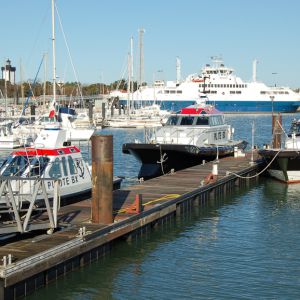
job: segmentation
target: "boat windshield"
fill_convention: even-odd
[[[296,134],[300,134],[300,123],[299,119],[297,122],[297,120],[293,120],[291,125],[289,134],[296,133]]]
[[[167,121],[166,124],[167,125],[176,125],[178,121],[179,117],[178,119],[178,116],[170,116]]]
[[[22,156],[9,156],[6,161],[2,164],[0,171],[1,176],[24,176],[28,177],[35,176],[40,176],[43,172],[47,165],[49,161],[49,158],[45,157]]]

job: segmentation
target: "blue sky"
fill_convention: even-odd
[[[105,82],[109,83],[122,77],[127,64],[127,55],[130,48],[130,36],[134,38],[135,74],[137,79],[138,53],[138,28],[144,28],[144,78],[150,84],[154,77],[169,80],[176,79],[176,57],[181,58],[181,72],[183,77],[200,71],[205,64],[210,62],[210,56],[221,55],[225,64],[235,69],[237,74],[244,80],[250,80],[252,76],[252,61],[256,58],[259,62],[257,66],[257,79],[271,85],[285,85],[293,88],[300,87],[300,1],[296,0],[281,1],[277,0],[186,0],[147,0],[112,1],[90,0],[57,0],[56,2],[74,66],[80,82],[87,83]],[[43,53],[48,53],[47,78],[51,81],[51,0],[2,0],[1,5],[1,43],[0,52],[1,66],[8,57],[17,68],[17,80],[20,81],[20,66],[22,66],[24,80],[35,77]],[[64,40],[57,20],[56,30],[57,40],[57,74],[60,80],[75,81],[76,77],[73,72]],[[43,80],[44,75],[42,70],[38,77]]]

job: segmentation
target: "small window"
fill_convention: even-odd
[[[71,156],[68,156],[68,161],[70,173],[72,175],[77,174],[77,169],[75,165],[74,161]]]
[[[219,139],[217,137],[217,133],[214,133],[214,140],[215,140]]]
[[[166,125],[176,125],[178,120],[178,117],[176,116],[173,116],[169,117],[166,123]]]
[[[196,123],[196,125],[207,125],[209,124],[208,119],[208,117],[200,116],[202,117],[198,117]]]
[[[72,148],[70,148],[70,152],[75,153],[76,151],[76,149]]]
[[[65,157],[62,157],[62,164],[64,176],[68,176],[67,164],[66,159]]]
[[[58,154],[63,155],[64,153],[64,151],[62,150],[58,150]]]
[[[225,139],[225,131],[223,131],[223,139]]]
[[[43,173],[49,161],[49,159],[50,158],[41,156],[42,157],[37,157],[32,160],[31,164],[30,175],[28,176],[41,176]]]
[[[186,116],[188,117],[182,117],[180,124],[181,125],[192,125],[194,120],[194,117]]]
[[[60,178],[62,175],[60,165],[60,159],[58,158],[56,158],[54,162],[53,162],[49,171],[49,176],[52,178]]]

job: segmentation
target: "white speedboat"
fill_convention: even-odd
[[[54,185],[53,180],[58,178],[60,185],[60,196],[64,199],[68,199],[81,198],[85,196],[89,196],[91,192],[91,168],[83,158],[80,150],[78,147],[70,145],[70,142],[66,142],[67,131],[61,128],[60,123],[49,125],[42,130],[35,141],[33,146],[17,150],[12,152],[3,163],[0,169],[0,176],[11,176],[24,178],[21,183],[17,181],[13,182],[13,190],[21,195],[31,195],[34,188],[35,180],[26,180],[26,178],[47,178],[46,183],[46,191],[49,198],[53,197]],[[114,187],[118,189],[121,179],[114,179]],[[43,199],[44,195],[40,194],[37,198]],[[63,201],[67,204],[67,200]]]
[[[253,64],[253,77],[252,81],[246,82],[239,77],[235,75],[234,69],[225,66],[221,58],[217,57],[212,57],[212,64],[206,64],[201,70],[200,74],[192,74],[188,76],[183,80],[168,81],[156,80],[152,86],[144,86],[135,91],[132,96],[132,100],[142,104],[156,103],[160,103],[162,109],[177,111],[194,103],[198,99],[199,93],[204,93],[208,95],[210,102],[218,109],[223,112],[241,112],[245,113],[264,112],[295,112],[300,105],[300,95],[288,87],[270,86],[256,80],[256,60]],[[111,92],[112,97],[119,97],[121,104],[125,104],[128,97],[126,92],[116,91]]]
[[[247,144],[245,141],[233,141],[233,130],[230,125],[225,123],[225,119],[223,114],[210,105],[199,104],[182,109],[180,113],[170,115],[164,127],[152,129],[152,133],[145,136],[146,142],[134,141],[136,142],[123,144],[122,149],[123,153],[134,155],[142,164],[138,177],[148,179],[168,173],[172,170],[176,171],[202,163],[204,160],[209,161],[217,159],[221,157],[233,154],[235,146],[243,150]]]
[[[283,147],[273,148],[266,147],[266,149],[262,149],[257,152],[263,157],[269,165],[267,170],[270,175],[280,181],[287,183],[300,183],[300,120],[293,120],[291,126],[290,131],[288,135],[285,140]]]
[[[36,177],[58,179],[60,180],[60,189],[61,197],[67,196],[72,197],[84,194],[91,190],[91,173],[87,164],[83,159],[80,150],[74,146],[66,146],[66,130],[61,129],[61,127],[53,125],[44,128],[40,133],[32,147],[17,150],[12,152],[2,165],[0,172],[0,176],[12,176],[28,178]],[[34,181],[26,181],[20,186],[15,187],[18,192],[24,194],[30,194],[30,190],[33,190]],[[49,180],[46,184],[47,194],[53,197],[53,180]]]

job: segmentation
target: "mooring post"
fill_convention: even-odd
[[[31,121],[34,122],[35,120],[35,107],[36,109],[35,105],[31,105],[30,107]]]
[[[89,107],[88,105],[89,111],[89,117],[90,123],[93,123],[93,103],[90,99],[89,103]]]
[[[106,107],[104,101],[102,104],[102,121],[104,124],[104,120],[106,119]]]
[[[93,135],[91,139],[92,143],[92,222],[94,223],[109,224],[113,222],[113,208],[112,201],[113,197],[112,193],[113,189],[113,135]]]
[[[272,126],[273,144],[273,148],[281,148],[281,143],[282,125],[282,116],[280,113],[276,115],[272,115]]]

